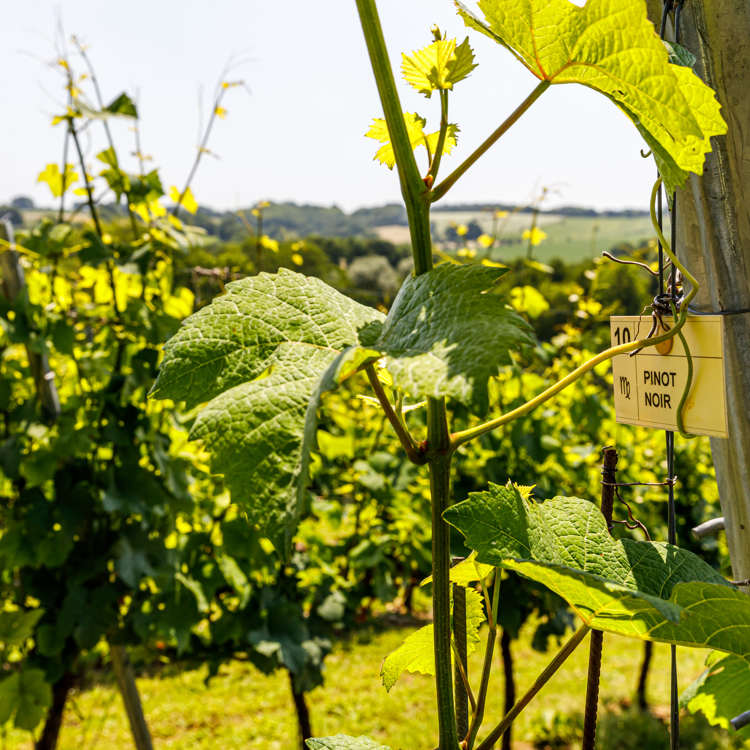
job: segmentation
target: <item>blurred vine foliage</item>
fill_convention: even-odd
[[[360,476],[366,445],[322,452],[318,465],[322,491],[333,498],[352,497],[361,508],[355,524],[334,522],[334,500],[316,499],[289,562],[283,562],[210,472],[206,454],[187,438],[196,414],[179,414],[170,402],[148,401],[162,347],[194,309],[194,292],[175,282],[175,261],[205,245],[203,230],[183,223],[176,214],[198,209],[189,185],[165,191],[157,168],[146,171],[138,140],[138,110],[125,92],[105,107],[85,48],[79,45],[80,57],[90,69],[86,79],[77,77],[68,58],[59,59],[70,107],[52,123],[65,129],[65,163],[48,165],[39,176],[60,203],[58,219],[46,218],[2,246],[8,257],[19,257],[24,284],[14,300],[6,274],[0,304],[0,566],[0,639],[4,669],[0,685],[0,723],[36,732],[38,747],[56,746],[66,697],[88,663],[107,658],[108,646],[138,646],[133,653],[148,660],[191,659],[210,664],[209,677],[229,658],[249,659],[264,671],[286,668],[302,724],[305,693],[322,682],[322,666],[334,633],[369,616],[372,603],[398,594],[397,576],[411,577],[412,562],[424,574],[428,557],[413,550],[413,529],[418,526],[406,488],[411,478],[401,474],[386,441],[379,452],[380,482]],[[135,128],[139,173],[124,171],[107,123],[125,116]],[[393,514],[405,518],[401,535],[377,553],[366,544]],[[90,165],[81,152],[81,135],[103,125],[108,145]],[[325,468],[343,457],[355,461],[340,482],[327,484]],[[382,555],[405,558],[371,579],[361,572]],[[41,360],[49,370],[41,379],[52,386],[60,407],[45,401],[37,372]],[[213,114],[223,117],[220,96],[235,83],[221,82]],[[64,202],[71,192],[86,201],[68,213]],[[162,202],[167,191],[176,203],[170,211]],[[101,204],[113,196],[125,208]],[[83,89],[92,81],[92,102]]]

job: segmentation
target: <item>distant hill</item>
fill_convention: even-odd
[[[653,236],[647,210],[597,211],[590,209],[569,206],[538,213],[537,224],[547,234],[547,238],[534,252],[534,257],[544,261],[556,258],[573,262],[625,244],[637,246]],[[378,238],[396,245],[409,244],[409,234],[405,207],[399,204],[365,208],[349,213],[339,208],[287,202],[269,205],[263,212],[263,232],[280,241],[314,236],[328,238]],[[453,247],[458,238],[454,229],[459,225],[467,226],[468,232],[463,239],[473,246],[480,233],[492,234],[494,227],[493,215],[496,210],[510,211],[511,215],[499,223],[500,237],[493,255],[498,260],[510,260],[526,253],[527,241],[523,239],[523,232],[530,226],[532,209],[493,203],[443,204],[432,209],[433,236],[438,246]],[[248,239],[248,231],[237,212],[219,211],[201,207],[194,217],[182,211],[181,220],[204,228],[209,236],[223,242],[242,243]],[[26,208],[22,205],[6,207],[0,211],[9,210],[15,218],[20,215],[26,223],[34,223],[45,213],[54,214],[52,210]],[[105,221],[125,216],[125,207],[115,204],[101,206]],[[253,230],[256,226],[256,219],[248,208],[242,212]],[[82,206],[77,216],[83,220],[87,212]]]

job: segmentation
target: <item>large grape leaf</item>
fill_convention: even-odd
[[[693,553],[668,544],[611,539],[603,516],[593,504],[578,498],[557,498],[542,504],[522,498],[515,488],[491,485],[488,492],[472,493],[469,499],[446,510],[443,517],[465,535],[467,545],[477,551],[477,562],[509,568],[543,584],[565,599],[584,622],[594,628],[636,638],[697,647],[710,647],[750,660],[750,600]]]
[[[434,626],[430,624],[416,631],[406,638],[403,644],[385,657],[381,670],[383,684],[388,692],[404,671],[429,675],[435,675],[434,644]],[[479,627],[486,619],[482,595],[474,589],[466,588],[466,615],[467,655],[473,654],[480,642]]]
[[[296,528],[307,475],[307,462],[315,431],[316,401],[308,408],[321,375],[341,351],[352,345],[371,343],[382,327],[383,314],[349,299],[319,280],[282,269],[275,275],[265,273],[227,285],[227,293],[186,320],[178,333],[165,346],[165,357],[151,395],[186,402],[188,409],[208,401],[192,428],[191,438],[204,440],[211,455],[211,470],[224,475],[234,502],[244,508],[251,523],[259,524],[280,553],[288,552]]]
[[[731,720],[750,709],[750,664],[743,659],[729,655],[715,661],[684,691],[680,698],[680,704],[692,713],[702,711],[711,725],[719,725],[725,729],[732,730]],[[744,739],[750,739],[750,725],[737,731]]]
[[[410,276],[403,285],[385,321],[381,335],[367,350],[351,349],[336,365],[338,371],[330,377],[340,380],[348,376],[369,359],[385,356],[394,386],[415,398],[448,397],[477,406],[478,411],[486,411],[488,404],[488,379],[498,373],[498,365],[511,363],[510,351],[522,344],[531,342],[531,326],[507,305],[506,299],[493,286],[508,269],[471,265],[445,264],[419,276]]]
[[[605,94],[632,120],[652,148],[669,189],[685,181],[683,172],[702,172],[704,153],[710,150],[709,136],[727,132],[713,93],[691,70],[669,63],[669,54],[647,17],[644,0],[588,0],[582,8],[566,0],[478,0],[485,19],[480,18],[456,0],[459,12],[468,26],[483,33],[507,48],[537,77],[554,84],[579,83]],[[664,153],[660,158],[654,146],[654,140]]]
[[[357,738],[341,734],[330,737],[318,738],[312,738],[305,741],[310,750],[391,750],[388,746],[381,745],[365,736],[361,736]]]

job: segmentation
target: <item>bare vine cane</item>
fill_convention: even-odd
[[[595,744],[603,641],[603,632],[598,630],[592,630],[590,642],[589,665],[584,720],[584,726],[582,750],[594,750]],[[613,511],[618,453],[612,446],[605,446],[603,450],[601,505],[601,512],[607,522],[607,526],[611,533],[613,518]]]

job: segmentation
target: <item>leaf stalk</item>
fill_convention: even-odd
[[[506,120],[457,168],[430,193],[430,201],[435,202],[441,199],[469,168],[475,163],[508,131],[547,89],[551,83],[548,79],[540,82],[532,92]]]
[[[423,465],[427,463],[427,457],[420,451],[418,446],[406,427],[403,422],[399,419],[392,406],[383,387],[378,378],[373,366],[371,365],[366,368],[366,373],[369,381],[380,403],[384,410],[386,416],[400,440],[402,446],[406,452],[409,459],[413,463],[419,465]]]
[[[500,722],[478,746],[476,750],[490,750],[508,729],[514,720],[558,670],[583,640],[590,630],[590,626],[583,624],[567,642],[541,674],[536,679],[532,685]]]

